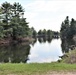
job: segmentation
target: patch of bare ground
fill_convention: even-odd
[[[18,75],[16,74],[6,74],[9,75]]]
[[[76,72],[61,72],[51,71],[46,73],[40,74],[42,73],[32,74],[18,74],[21,75],[76,75]],[[17,74],[6,74],[9,75],[19,75]]]
[[[41,73],[31,74],[34,75],[76,75],[76,72],[64,72],[58,71],[60,72],[54,71],[50,71],[46,73]],[[25,75],[26,75],[26,74],[25,73]]]
[[[45,74],[43,75],[76,75],[76,72],[58,72],[52,71],[54,72],[48,72]]]

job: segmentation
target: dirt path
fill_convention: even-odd
[[[43,74],[46,75],[76,75],[76,72],[48,72],[47,74]]]
[[[40,74],[42,73],[32,74],[6,74],[9,75],[76,75],[76,72],[60,72],[53,71],[45,73]]]
[[[41,74],[42,73],[38,74],[38,73],[34,75],[76,75],[76,72],[60,72],[52,71],[50,72],[49,72]]]
[[[45,74],[48,75],[76,75],[76,74],[72,73],[55,73],[51,74]]]

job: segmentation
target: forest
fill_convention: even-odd
[[[22,41],[23,39],[23,41],[27,39],[25,38],[39,37],[50,37],[50,38],[54,37],[55,34],[57,38],[59,36],[59,32],[57,31],[47,30],[45,29],[41,30],[41,28],[38,32],[33,28],[35,27],[31,27],[30,29],[29,24],[29,22],[27,22],[25,16],[24,18],[24,13],[25,11],[21,4],[15,2],[14,4],[11,4],[7,2],[5,2],[1,5],[0,10],[0,39],[2,42],[0,43],[3,43],[7,40],[8,43],[11,39],[11,41],[15,40],[18,41]]]

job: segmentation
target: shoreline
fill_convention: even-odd
[[[1,46],[13,44],[23,43],[27,44],[25,43],[30,43],[35,40],[33,39],[35,38],[26,37],[24,38],[19,38],[16,40],[12,40],[11,38],[1,39],[0,40],[0,44]]]

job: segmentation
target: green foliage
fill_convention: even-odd
[[[38,33],[39,36],[42,36],[42,30],[39,30]]]
[[[33,38],[37,37],[37,33],[35,29],[32,27],[31,27],[30,31],[31,37],[35,37]]]
[[[34,29],[33,33],[33,37],[36,37],[37,35],[37,33]]]
[[[0,37],[3,38],[4,36],[3,32],[3,28],[4,27],[0,26]]]
[[[50,30],[42,29],[44,30],[39,30],[38,32],[38,36],[41,37],[52,38],[54,36],[58,36],[59,38],[59,32],[54,31]]]
[[[0,30],[1,28],[0,33],[1,34],[0,37],[12,37],[15,41],[16,38],[21,37],[28,36],[29,34],[30,29],[27,22],[26,23],[26,18],[24,18],[24,10],[22,6],[20,5],[22,4],[17,3],[11,4],[7,2],[3,3],[0,9],[0,27],[1,25]]]
[[[49,37],[52,33],[52,31],[51,30],[47,30],[47,34]]]
[[[61,31],[60,29],[61,34],[61,38],[64,39],[72,39],[73,37],[76,33],[76,22],[72,17],[71,21],[69,21],[69,17],[67,16],[65,20],[64,19],[64,23],[63,21],[61,25]]]
[[[65,20],[64,19],[64,23],[63,21],[61,25],[61,31],[60,29],[61,34],[61,38],[65,39],[66,38],[67,38],[69,30],[69,17],[67,16]]]
[[[47,33],[45,28],[44,30],[43,28],[42,35],[45,37]]]

